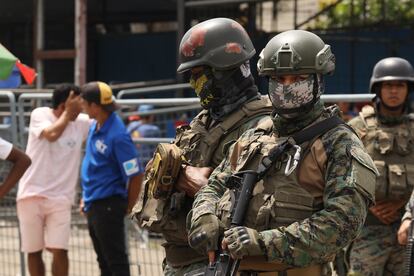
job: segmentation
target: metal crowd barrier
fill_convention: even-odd
[[[146,87],[122,90],[118,92],[117,97],[119,99],[123,98],[125,96],[130,95],[139,96],[145,94],[154,92],[175,91],[183,89],[187,89],[191,88],[189,83],[179,83],[181,84],[162,85],[158,86]]]
[[[1,105],[2,112],[1,113],[3,121],[0,125],[0,129],[3,134],[6,134],[7,138],[14,144],[18,144],[17,129],[17,124],[16,107],[15,96],[12,92],[8,91],[0,91],[0,98],[8,101]]]
[[[27,142],[27,138],[28,124],[29,120],[26,120],[26,117],[30,118],[29,117],[33,105],[29,106],[25,104],[28,100],[33,101],[38,101],[37,107],[38,106],[40,106],[45,105],[40,103],[47,101],[51,99],[52,93],[24,93],[19,96],[18,100],[17,109],[18,107],[19,127],[19,140],[20,144],[24,149],[26,146]],[[29,107],[30,108],[29,112],[26,112],[25,107]],[[24,116],[28,114],[29,116]]]

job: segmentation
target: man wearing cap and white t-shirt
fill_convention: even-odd
[[[80,88],[71,84],[61,84],[54,91],[52,97],[52,107],[40,107],[33,110],[30,118],[28,142],[26,152],[32,159],[32,164],[20,181],[17,197],[17,209],[20,226],[22,246],[22,251],[28,254],[28,267],[31,276],[45,276],[45,269],[42,254],[43,248],[53,253],[52,274],[62,276],[68,275],[69,265],[67,253],[70,233],[71,207],[74,201],[76,186],[78,179],[82,145],[86,139],[91,121],[86,114],[79,114],[81,110]]]
[[[84,110],[91,118],[95,119],[91,126],[87,140],[85,156],[82,163],[81,174],[83,193],[83,204],[82,208],[87,217],[89,232],[97,257],[102,276],[130,276],[128,257],[126,250],[124,224],[124,216],[130,212],[138,196],[143,174],[143,170],[140,165],[137,150],[120,117],[114,112],[116,108],[111,89],[105,82],[90,82],[81,87],[82,106]]]
[[[13,146],[13,144],[1,138],[0,139],[0,159],[9,161],[13,163],[12,167],[8,174],[0,185],[0,199],[4,197],[14,186],[25,172],[30,165],[31,161],[30,157],[23,152],[17,148]]]

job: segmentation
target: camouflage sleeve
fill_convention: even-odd
[[[403,216],[401,221],[403,221],[407,219],[411,220],[412,218],[412,207],[414,203],[414,189],[413,191],[410,198],[405,207],[405,212]]]
[[[227,156],[220,164],[218,167],[216,167],[210,176],[208,181],[208,185],[205,186],[196,193],[194,202],[193,203],[191,222],[195,222],[199,217],[205,214],[216,214],[216,205],[219,200],[222,196],[226,190],[225,184],[227,180],[231,175],[231,171],[229,163]],[[234,143],[230,148],[228,152],[229,154],[234,146]]]
[[[315,264],[321,264],[331,261],[337,251],[351,242],[357,235],[363,226],[367,213],[368,207],[374,202],[375,180],[377,172],[372,160],[366,152],[360,140],[350,130],[343,127],[339,127],[325,134],[322,139],[328,157],[325,175],[326,182],[323,199],[324,207],[321,211],[314,213],[311,217],[288,226],[261,232],[267,251],[267,261],[281,262],[291,266],[304,267]]]

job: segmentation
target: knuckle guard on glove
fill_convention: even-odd
[[[191,225],[188,237],[189,237],[189,245],[193,248],[202,253],[206,253],[208,251],[214,251],[218,249],[218,241],[220,233],[220,224],[218,219],[216,216],[209,214],[200,217]]]
[[[241,258],[245,256],[249,256],[262,255],[264,254],[264,250],[262,245],[263,243],[259,234],[256,230],[250,228],[244,227],[234,227],[224,232],[224,240],[227,245],[230,254],[235,258]]]

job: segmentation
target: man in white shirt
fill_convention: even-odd
[[[0,186],[0,199],[2,198],[12,189],[22,176],[30,165],[31,164],[31,160],[28,155],[23,152],[14,146],[9,142],[1,138],[0,139],[0,159],[9,161],[13,163],[13,165],[11,169],[3,182]]]
[[[54,90],[52,98],[52,108],[46,107],[39,107],[32,111],[29,128],[29,137],[26,152],[32,159],[32,165],[22,178],[19,186],[17,198],[17,210],[19,219],[22,243],[22,251],[28,254],[28,263],[29,271],[32,276],[45,276],[45,270],[42,255],[43,248],[53,253],[52,274],[62,276],[68,275],[69,265],[67,252],[70,233],[71,208],[75,195],[75,188],[78,181],[82,144],[86,140],[90,123],[89,117],[84,114],[79,114],[81,110],[79,87],[68,84],[62,84]]]

